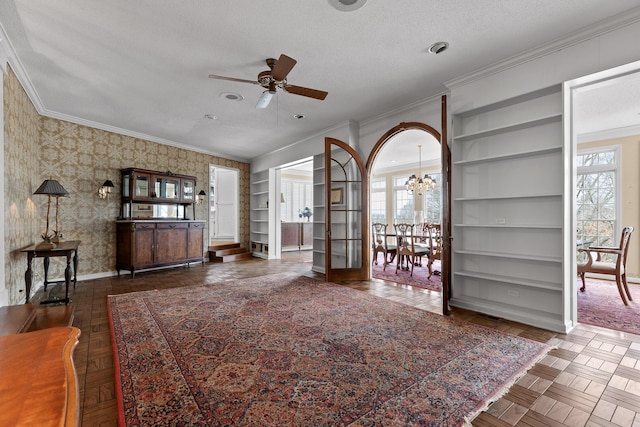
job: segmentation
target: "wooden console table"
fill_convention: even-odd
[[[74,327],[58,327],[31,332],[0,337],[0,412],[0,426],[78,426],[79,404],[77,378],[72,358],[72,354],[78,342],[80,330]]]
[[[44,289],[46,290],[48,284],[57,282],[48,282],[49,257],[55,257],[66,256],[67,262],[65,270],[65,284],[66,288],[64,300],[56,300],[42,301],[41,304],[56,302],[62,302],[69,303],[69,285],[71,281],[71,261],[73,258],[73,282],[75,287],[77,280],[77,276],[78,256],[77,251],[81,241],[66,241],[57,244],[55,248],[49,249],[39,249],[36,244],[26,247],[20,251],[27,253],[27,269],[25,273],[26,297],[26,303],[30,301],[32,282],[32,262],[33,258],[40,257],[44,258]]]

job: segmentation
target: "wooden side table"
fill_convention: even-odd
[[[73,282],[75,287],[77,280],[78,255],[77,251],[81,241],[66,241],[57,244],[55,248],[49,249],[39,249],[36,244],[26,247],[20,251],[27,253],[27,269],[25,273],[26,297],[26,303],[30,301],[32,282],[32,262],[33,258],[41,257],[44,258],[44,287],[46,291],[48,283],[57,283],[48,281],[49,257],[55,257],[66,256],[67,262],[65,270],[65,281],[66,291],[64,300],[54,300],[42,301],[41,304],[56,302],[62,302],[69,303],[69,286],[72,274],[71,269],[71,261],[73,258]]]
[[[27,425],[43,427],[52,426],[77,426],[79,417],[79,398],[76,372],[71,355],[78,342],[80,330],[74,327],[58,327],[31,332],[0,337],[0,412],[0,426],[18,426]]]

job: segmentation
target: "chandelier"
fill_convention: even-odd
[[[423,195],[423,192],[428,191],[434,188],[436,184],[435,180],[427,174],[424,175],[424,177],[420,178],[421,172],[421,149],[422,145],[418,145],[419,151],[419,167],[418,176],[412,174],[406,182],[405,186],[410,195],[411,194],[416,191],[418,195]]]

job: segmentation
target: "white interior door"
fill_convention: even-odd
[[[211,235],[211,241],[239,241],[238,219],[239,213],[238,209],[239,201],[239,173],[237,169],[228,169],[215,166],[211,168],[212,179],[214,190],[213,205],[211,209],[210,223]]]

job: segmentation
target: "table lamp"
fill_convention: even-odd
[[[38,249],[52,249],[55,247],[55,243],[61,241],[58,237],[59,232],[58,227],[58,201],[59,197],[68,195],[69,194],[62,186],[59,182],[50,178],[44,181],[33,194],[42,194],[48,196],[46,222],[46,228],[45,233],[41,235],[43,241],[37,245]],[[53,234],[49,234],[49,221],[51,202],[51,196],[56,197],[56,229]]]

